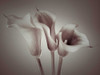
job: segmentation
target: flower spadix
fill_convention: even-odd
[[[32,55],[33,56],[40,56],[41,52],[41,41],[42,33],[41,29],[38,28],[33,25],[32,25],[31,21],[31,17],[30,14],[25,15],[27,16],[22,17],[18,17],[14,15],[10,15],[8,16],[4,15],[7,19],[7,21],[8,27],[12,28],[16,28],[22,35],[26,41],[28,45],[28,47],[30,51],[30,52]]]
[[[47,42],[48,49],[51,51],[57,50],[56,49],[57,47],[55,35],[55,17],[52,13],[45,11],[41,11],[37,9],[37,11],[35,15],[35,22],[40,23],[38,24],[42,25],[46,38]]]
[[[80,32],[76,29],[77,25],[73,24],[68,24],[70,25],[63,26],[57,35],[58,41],[58,54],[63,57],[67,55],[69,51],[70,52],[74,52],[78,50],[83,47],[89,46],[89,42],[85,34],[84,34]]]

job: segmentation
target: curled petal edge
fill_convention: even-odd
[[[51,51],[55,51],[57,48],[57,44],[53,38],[52,38],[50,34],[50,30],[46,25],[42,24],[42,25],[46,38],[48,49]]]
[[[75,29],[75,34],[79,37],[80,41],[78,44],[74,45],[68,45],[62,41],[62,32],[60,32],[57,36],[59,44],[58,47],[58,53],[59,55],[64,57],[65,56],[69,53],[67,52],[74,52],[78,50],[83,47],[90,47],[89,41],[88,40],[85,34],[81,33],[76,30]],[[66,41],[67,43],[67,40]]]

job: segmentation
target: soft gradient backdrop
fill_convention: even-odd
[[[6,27],[7,23],[6,24],[7,21],[3,15],[1,14],[4,13],[7,15],[13,14],[19,16],[23,16],[30,12],[34,14],[35,8],[37,7],[42,10],[46,10],[51,12],[55,14],[57,18],[56,21],[56,32],[64,25],[71,23],[74,23],[79,24],[78,30],[79,30],[83,33],[85,33],[90,41],[90,44],[94,47],[92,48],[83,48],[78,51],[74,53],[69,53],[69,55],[65,57],[63,62],[62,69],[62,75],[100,75],[100,1],[98,0],[0,0],[0,75],[40,75],[40,73],[38,65],[35,58],[31,56],[28,50],[27,45],[21,34],[16,30],[12,28],[10,29],[9,29]],[[42,53],[41,58],[43,66],[45,73],[45,75],[51,75],[51,64],[50,53],[48,49],[47,50],[46,42],[43,37],[42,42],[43,40],[42,49]],[[56,50],[56,68],[57,70],[58,59],[58,55]]]

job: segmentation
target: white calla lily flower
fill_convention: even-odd
[[[86,35],[80,32],[75,28],[79,26],[74,24],[69,24],[67,25],[62,27],[60,31],[59,32],[56,37],[57,37],[58,41],[58,47],[59,61],[57,73],[57,75],[61,75],[61,69],[63,60],[63,56],[64,57],[70,52],[74,52],[78,50],[83,47],[87,47],[86,46],[90,47],[88,37],[87,39]]]
[[[80,32],[76,29],[77,25],[73,24],[69,24],[71,25],[67,25],[63,27],[62,28],[58,34],[57,36],[59,44],[58,47],[58,52],[60,56],[66,56],[68,52],[74,52],[78,50],[83,47],[90,46],[89,43],[89,41],[85,34],[84,34]]]
[[[34,22],[35,20],[34,24],[35,22],[40,24],[43,28],[46,38],[48,48],[51,52],[51,57],[52,63],[51,61],[52,65],[52,75],[55,75],[55,61],[54,63],[55,59],[54,56],[54,52],[57,48],[56,38],[55,31],[55,17],[52,13],[45,11],[41,11],[37,9],[37,14],[36,12],[35,17]]]
[[[41,29],[38,28],[32,25],[31,21],[31,17],[30,14],[25,15],[27,16],[22,17],[18,17],[13,15],[8,16],[4,16],[6,17],[8,21],[7,20],[8,26],[9,27],[16,28],[19,32],[20,30],[21,35],[22,34],[28,45],[28,47],[30,51],[30,52],[32,55],[33,56],[40,56],[41,52],[41,38],[42,36]]]
[[[51,51],[55,51],[57,47],[55,35],[55,19],[56,19],[54,15],[52,13],[45,11],[41,11],[37,9],[37,11],[35,15],[34,22],[35,20],[34,24],[35,22],[40,24],[42,26],[46,37],[48,49]]]
[[[34,24],[33,26],[32,16],[31,18],[30,14],[28,14],[24,17],[18,17],[14,15],[12,15],[8,16],[4,15],[7,19],[7,21],[8,27],[15,28],[20,32],[26,41],[28,45],[29,50],[32,56],[36,56],[36,59],[40,69],[41,73],[41,75],[44,75],[44,73],[40,58],[39,59],[41,52],[41,46],[42,32],[41,28],[38,28],[38,25],[37,28]]]

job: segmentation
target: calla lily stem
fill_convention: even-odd
[[[51,59],[52,71],[52,75],[55,75],[55,58],[54,51],[51,51]]]
[[[57,75],[61,75],[61,71],[63,59],[63,57],[59,56],[59,61],[58,66]]]
[[[40,58],[37,57],[36,59],[40,69],[41,73],[41,75],[45,75],[43,69]]]

